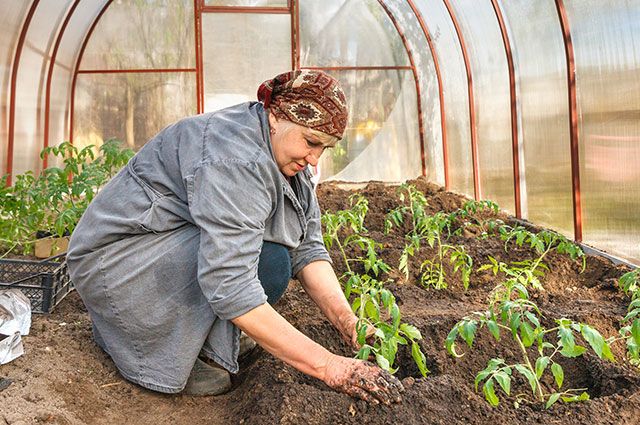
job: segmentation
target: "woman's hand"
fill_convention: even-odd
[[[346,342],[357,352],[362,346],[358,343],[358,336],[357,327],[358,319],[355,315],[351,315],[350,317],[343,321],[340,331],[343,339]],[[375,332],[375,328],[369,325],[368,326],[366,336],[366,341],[369,343],[373,336]]]
[[[387,372],[381,369],[370,362],[333,355],[327,364],[323,381],[330,387],[336,390],[372,403],[377,404],[381,402],[386,405],[401,402],[401,397],[400,393],[404,391],[404,388],[399,380]]]

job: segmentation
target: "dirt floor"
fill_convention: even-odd
[[[404,321],[415,325],[425,338],[420,342],[431,373],[425,378],[421,377],[407,350],[401,350],[397,375],[405,385],[402,403],[391,407],[370,405],[333,391],[319,381],[299,373],[258,348],[243,361],[241,373],[234,377],[234,388],[227,395],[202,398],[154,393],[124,381],[109,358],[92,341],[90,320],[77,293],[73,292],[49,315],[34,315],[30,336],[24,337],[25,355],[0,368],[0,376],[12,380],[11,385],[0,391],[0,425],[42,423],[65,424],[373,424],[640,424],[640,370],[626,363],[622,343],[612,347],[617,363],[606,362],[591,354],[561,362],[565,370],[565,387],[585,387],[591,396],[591,401],[571,404],[558,403],[547,410],[538,404],[522,403],[518,407],[501,396],[501,404],[493,409],[474,388],[473,378],[493,356],[514,360],[518,348],[508,344],[497,344],[485,330],[481,330],[473,349],[461,358],[451,358],[444,348],[444,340],[455,323],[471,312],[485,309],[487,298],[497,279],[490,273],[473,271],[467,292],[458,282],[443,290],[426,289],[417,284],[417,273],[408,281],[389,285],[401,308]],[[630,300],[617,290],[617,280],[627,269],[597,257],[588,257],[586,270],[581,273],[579,264],[557,254],[547,260],[550,270],[543,279],[546,292],[532,291],[532,298],[540,307],[547,321],[563,317],[589,323],[607,337],[615,335]],[[334,352],[351,355],[339,336],[311,303],[297,282],[292,281],[286,295],[276,306],[278,311],[304,333]],[[374,182],[359,191],[369,199],[369,213],[365,225],[373,238],[383,243],[382,258],[396,268],[404,242],[399,233],[384,235],[382,231],[384,214],[399,203],[395,189]],[[451,241],[465,244],[476,266],[485,263],[488,254],[503,261],[532,257],[531,250],[518,249],[505,253],[502,242],[496,238],[480,240],[467,232]],[[465,199],[419,179],[413,183],[427,195],[430,211],[455,211]],[[319,198],[323,209],[333,211],[347,207],[349,193],[333,183],[319,186]],[[514,379],[512,393],[527,392],[525,381]],[[337,252],[332,252],[338,273],[343,271]],[[420,259],[411,262],[411,270],[418,271]]]

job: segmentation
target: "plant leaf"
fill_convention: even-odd
[[[514,367],[527,379],[531,387],[532,391],[532,392],[536,393],[537,385],[536,378],[534,374],[530,369],[525,366],[521,364],[516,364]]]
[[[390,371],[390,365],[389,360],[380,354],[375,354],[377,364],[383,369],[383,370]]]
[[[559,393],[555,393],[551,394],[545,406],[547,409],[551,407],[560,397],[561,394]]]
[[[415,326],[405,323],[404,323],[400,325],[400,330],[405,333],[408,337],[415,340],[419,340],[422,339],[421,333],[420,332]]]
[[[460,333],[461,337],[466,341],[469,347],[472,347],[473,342],[475,337],[475,333],[477,329],[477,322],[474,320],[466,320],[463,324]]]
[[[503,390],[507,395],[510,395],[510,389],[511,379],[509,375],[503,371],[501,371],[494,374],[494,378],[498,383]]]
[[[563,369],[558,363],[553,363],[551,367],[551,370],[558,388],[561,388],[563,383],[564,378],[564,374]]]
[[[551,359],[547,356],[542,356],[544,357],[539,357],[536,361],[535,368],[536,372],[536,376],[539,380],[543,374]]]
[[[487,320],[486,323],[488,329],[495,339],[498,341],[500,340],[500,330],[498,324],[494,321],[496,320]]]
[[[483,387],[483,392],[487,401],[494,407],[498,405],[499,404],[499,400],[495,393],[494,385],[493,380],[489,379],[485,383]]]
[[[422,375],[425,378],[429,371],[426,365],[426,360],[425,356],[420,349],[419,345],[415,342],[412,343],[412,356]]]
[[[609,346],[604,339],[600,333],[595,329],[587,325],[582,324],[581,329],[581,333],[584,338],[590,345],[596,353],[600,358],[604,358],[610,361],[615,361],[615,360]]]

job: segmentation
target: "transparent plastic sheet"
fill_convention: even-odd
[[[30,300],[19,289],[10,289],[0,291],[0,364],[5,364],[24,354],[24,350],[21,338],[21,335],[28,335],[31,323],[31,309]]]

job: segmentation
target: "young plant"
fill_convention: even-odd
[[[530,386],[534,399],[549,407],[559,400],[566,402],[581,401],[590,398],[584,389],[563,389],[564,377],[564,370],[557,361],[558,357],[574,358],[582,355],[587,351],[585,347],[577,344],[574,332],[579,333],[599,357],[615,361],[609,345],[597,330],[587,325],[564,318],[555,321],[556,326],[547,330],[541,323],[541,313],[537,305],[528,299],[528,293],[521,283],[513,288],[514,300],[506,299],[493,303],[486,312],[476,312],[464,318],[456,324],[447,336],[445,344],[447,351],[455,357],[462,357],[456,351],[456,341],[459,336],[472,348],[478,330],[485,326],[498,343],[504,331],[511,335],[519,349],[521,359],[514,363],[508,363],[502,358],[491,358],[486,368],[478,373],[475,378],[476,391],[479,384],[483,382],[483,392],[487,401],[494,406],[498,405],[499,399],[496,393],[496,383],[507,396],[511,396],[511,379],[514,371],[522,375]],[[547,389],[541,379],[548,369],[553,376],[555,388]],[[524,394],[517,394],[516,403],[529,398]],[[538,354],[532,358],[530,347],[535,344]]]
[[[499,211],[499,206],[495,202],[488,200],[483,200],[479,201],[473,200],[469,200],[463,204],[462,208],[458,209],[449,215],[449,221],[452,225],[457,222],[462,222],[453,234],[461,234],[464,229],[473,233],[479,233],[481,239],[485,239],[497,231],[498,228],[504,225],[504,221],[492,217],[484,219],[478,217],[478,214],[486,210],[496,215]]]
[[[447,244],[443,242],[443,232],[450,222],[448,216],[440,212],[434,215],[426,218],[422,223],[421,234],[427,241],[430,247],[435,248],[436,252],[433,258],[423,260],[420,268],[421,272],[420,281],[424,286],[432,286],[437,289],[447,288],[446,273],[443,265],[448,255],[450,263],[454,266],[454,273],[460,271],[464,288],[468,289],[470,276],[472,269],[473,262],[471,257],[466,252],[464,246],[458,245]]]
[[[581,260],[582,264],[582,271],[584,271],[586,264],[586,257],[583,251],[580,247],[563,236],[553,231],[545,230],[535,233],[528,230],[521,226],[517,225],[513,227],[508,225],[502,225],[498,230],[501,238],[505,243],[505,251],[508,251],[508,243],[513,240],[518,247],[527,245],[537,253],[539,254],[538,258],[534,260],[534,269],[540,264],[547,254],[553,250],[560,254],[566,254],[573,260]]]
[[[425,222],[428,218],[425,211],[428,204],[425,196],[413,186],[405,183],[400,186],[398,190],[401,205],[386,214],[384,227],[385,233],[389,232],[393,226],[400,227],[404,222],[406,214],[411,218],[411,230],[405,235],[406,243],[400,258],[399,269],[405,276],[407,280],[409,277],[409,257],[414,256],[416,252],[420,249],[421,241],[426,238],[422,233],[424,232],[426,223]]]
[[[67,235],[71,233],[85,209],[100,189],[135,153],[130,149],[122,149],[119,142],[115,140],[108,140],[100,147],[97,158],[92,146],[78,149],[66,141],[58,146],[45,148],[41,153],[42,159],[46,155],[53,155],[61,158],[64,167],[49,167],[37,176],[30,171],[14,177],[15,184],[7,189],[6,178],[2,180],[3,186],[0,207],[2,222],[0,226],[0,241],[5,255],[19,247],[24,254],[29,254],[33,248],[37,232],[48,234],[52,237]]]
[[[640,268],[623,275],[619,280],[619,284],[622,291],[632,299],[626,315],[622,320],[623,327],[619,331],[620,337],[617,339],[621,339],[626,342],[627,354],[631,364],[640,367]]]
[[[340,279],[344,286],[344,292],[347,299],[354,298],[351,308],[357,316],[358,341],[361,347],[356,358],[365,359],[374,356],[378,365],[393,374],[398,370],[394,366],[399,345],[411,344],[413,357],[423,377],[427,375],[426,359],[419,346],[418,342],[422,337],[418,329],[411,325],[401,322],[401,313],[392,293],[384,287],[385,282],[377,279],[380,274],[389,272],[390,268],[377,254],[382,245],[363,235],[366,230],[363,225],[368,207],[366,198],[359,195],[351,198],[352,208],[334,213],[325,213],[322,217],[322,221],[325,226],[324,240],[327,248],[332,248],[334,241],[340,251],[346,270]],[[365,254],[352,259],[348,257],[345,248],[355,245]],[[363,265],[364,274],[356,273],[352,266],[355,262]],[[342,239],[339,235],[346,233],[346,229],[350,229],[352,233]],[[373,336],[368,336],[373,330]]]

